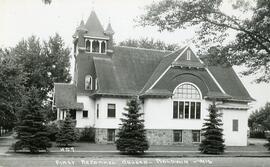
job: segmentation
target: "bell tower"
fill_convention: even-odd
[[[114,32],[110,23],[109,23],[105,31],[94,10],[92,10],[90,15],[85,23],[84,23],[83,19],[80,24],[77,28],[73,36],[74,50],[75,63],[74,74],[74,83],[77,85],[78,93],[90,93],[94,92],[98,90],[98,79],[96,75],[95,67],[94,62],[94,57],[102,56],[108,56],[108,58],[111,58],[113,51],[113,38]]]

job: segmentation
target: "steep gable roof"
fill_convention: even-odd
[[[104,30],[103,27],[100,22],[95,12],[96,11],[92,11],[85,25],[85,27],[88,31],[87,30],[86,36],[96,37],[103,38],[109,38],[104,34]]]
[[[225,92],[233,97],[233,99],[238,100],[250,101],[254,101],[255,100],[251,97],[239,78],[235,72],[232,67],[213,66],[208,66],[208,68],[213,75],[216,79]]]
[[[140,93],[142,94],[149,89],[157,82],[159,78],[170,66],[173,61],[182,53],[188,48],[186,47],[184,47],[170,54],[163,58],[161,62],[159,64],[155,69],[155,70],[144,86]]]
[[[97,93],[114,94],[134,94],[132,95],[138,94],[149,78],[153,72],[156,67],[165,55],[171,52],[156,50],[146,49],[127,47],[121,47],[117,46],[119,47],[114,47],[114,52],[112,57],[106,57],[94,56],[94,62],[100,87]]]

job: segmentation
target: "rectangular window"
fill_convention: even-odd
[[[182,119],[184,118],[184,113],[183,115],[184,107],[184,102],[179,102],[179,118]]]
[[[198,130],[193,130],[192,133],[192,142],[200,142],[200,131]]]
[[[107,141],[112,142],[116,141],[115,140],[115,129],[108,129],[107,132]]]
[[[191,106],[190,117],[191,119],[195,119],[195,102],[191,102]]]
[[[189,102],[185,102],[185,119],[188,119],[189,117]]]
[[[175,101],[173,103],[173,118],[178,118],[178,103],[179,102]]]
[[[201,103],[200,102],[196,102],[196,119],[200,119],[201,117]]]
[[[88,111],[87,110],[83,110],[83,118],[87,118],[88,116]]]
[[[233,121],[233,131],[238,131],[238,121],[239,120],[235,119]]]
[[[99,104],[97,104],[97,118],[99,118]]]
[[[115,115],[116,111],[115,113],[116,109],[115,104],[108,104],[108,111],[107,116],[109,117],[111,117],[115,118],[115,117],[116,113]]]
[[[182,142],[182,130],[173,130],[173,141],[176,142]]]

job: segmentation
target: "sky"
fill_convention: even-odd
[[[72,35],[82,19],[86,21],[90,14],[91,10],[95,10],[104,28],[105,28],[110,21],[115,32],[114,39],[116,43],[130,38],[137,39],[146,37],[161,40],[167,43],[176,43],[180,45],[189,45],[193,47],[190,41],[195,37],[195,29],[191,28],[183,30],[180,29],[173,32],[166,32],[168,31],[159,32],[156,27],[140,27],[134,20],[140,15],[144,13],[144,6],[156,1],[157,0],[52,0],[51,5],[46,5],[40,0],[0,0],[0,47],[14,47],[21,39],[25,39],[34,34],[42,40],[46,40],[57,32],[64,39],[66,46],[72,48]],[[257,101],[252,103],[250,112],[263,106],[268,100],[270,103],[270,84],[263,83],[259,84],[253,83],[254,78],[251,76],[239,77],[250,94]],[[241,67],[235,67],[235,69],[238,74],[244,69]],[[231,12],[229,7],[225,6],[224,8],[227,12]]]

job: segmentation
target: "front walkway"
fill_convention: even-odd
[[[201,154],[198,150],[198,146],[185,146],[173,145],[169,146],[151,145],[149,149],[142,157],[213,157],[245,157],[270,157],[270,153],[263,145],[265,142],[261,140],[252,139],[252,145],[240,147],[226,147],[225,153],[221,155],[209,155]],[[54,142],[53,146],[48,154],[46,153],[42,154],[42,156],[46,156],[69,157],[116,157],[127,156],[121,154],[116,150],[116,146],[113,144],[99,144],[83,143],[79,142],[81,143],[76,143],[73,147],[67,148],[57,148]],[[12,144],[15,140],[12,135],[5,137],[0,137],[0,155],[24,156],[29,154],[14,153],[14,151],[9,149]],[[35,156],[34,154],[30,156]],[[40,154],[37,155],[40,156]]]

